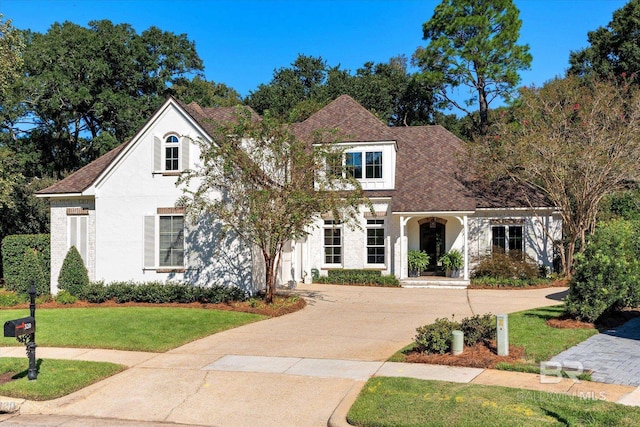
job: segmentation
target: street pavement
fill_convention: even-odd
[[[307,307],[299,312],[247,325],[204,338],[162,354],[100,350],[38,348],[38,357],[112,361],[130,366],[127,370],[65,397],[45,402],[15,400],[16,413],[3,415],[0,421],[7,425],[121,425],[126,426],[175,424],[213,426],[343,426],[346,412],[368,378],[373,375],[413,376],[419,378],[513,386],[533,390],[556,390],[563,393],[584,393],[588,385],[560,380],[555,384],[542,384],[539,375],[525,374],[467,368],[389,363],[384,360],[413,340],[416,327],[429,323],[437,318],[454,316],[458,319],[480,313],[501,314],[560,303],[564,290],[559,288],[526,290],[404,289],[320,285],[301,285],[295,292],[307,299]],[[626,400],[627,405],[640,403],[635,387],[602,384],[587,393],[603,393],[608,401]],[[7,356],[24,349],[2,348],[0,355]],[[0,397],[0,408],[12,405],[13,400]]]

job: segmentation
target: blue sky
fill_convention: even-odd
[[[115,23],[130,23],[139,33],[152,25],[178,34],[185,33],[196,43],[196,49],[204,62],[206,78],[232,87],[245,97],[260,84],[270,82],[274,69],[290,66],[299,53],[322,57],[331,65],[354,71],[368,61],[383,62],[400,54],[410,57],[417,47],[425,43],[422,39],[422,23],[430,19],[439,0],[252,0],[107,0],[0,0],[0,12],[18,28],[44,32],[55,22],[70,21],[85,27],[90,20],[108,19]],[[587,32],[610,23],[614,11],[624,6],[626,0],[514,0],[523,22],[520,42],[529,44],[533,59],[531,70],[521,73],[522,83],[540,85],[558,75],[562,75],[568,66],[569,53],[587,46]]]

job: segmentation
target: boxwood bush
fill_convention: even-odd
[[[452,342],[452,331],[459,330],[463,332],[465,345],[472,346],[478,343],[492,341],[496,336],[496,324],[495,317],[491,314],[475,315],[468,318],[464,318],[459,322],[445,318],[437,318],[434,323],[422,326],[416,329],[417,334],[414,340],[414,350],[421,352],[432,354],[444,354],[450,350]]]
[[[4,279],[6,288],[20,293],[27,294],[30,287],[30,280],[34,271],[34,266],[29,264],[32,262],[37,262],[39,266],[39,270],[43,276],[42,282],[46,283],[46,289],[37,289],[38,292],[45,293],[49,293],[50,273],[50,234],[30,234],[26,235],[10,235],[5,237],[2,241],[1,247]],[[29,250],[36,252],[34,256],[29,255],[25,263],[25,254]]]
[[[357,285],[368,285],[392,287],[400,286],[398,279],[392,275],[382,275],[380,270],[352,269],[338,269],[334,270],[329,270],[327,276],[314,277],[314,283],[342,284]]]
[[[248,296],[241,288],[217,285],[208,287],[202,286],[195,286],[187,283],[169,282],[152,282],[140,283],[128,281],[126,282],[114,282],[106,285],[102,282],[92,283],[84,287],[78,296],[82,300],[93,303],[101,303],[109,300],[113,300],[118,303],[134,302],[143,303],[221,303],[233,301],[245,301]]]
[[[66,255],[61,268],[58,279],[58,288],[68,292],[72,295],[77,296],[81,293],[82,289],[90,283],[89,280],[88,273],[81,256],[75,246],[71,246]]]

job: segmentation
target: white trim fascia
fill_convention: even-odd
[[[315,143],[311,145],[316,146],[320,146],[328,144],[349,148],[350,147],[359,147],[375,145],[394,145],[396,153],[398,149],[397,146],[397,140],[382,140],[380,141],[363,141],[351,142],[343,141],[345,142],[322,143]]]
[[[137,145],[141,137],[158,121],[160,117],[171,105],[178,110],[193,127],[202,135],[206,137],[208,141],[211,141],[211,137],[191,116],[188,112],[184,109],[172,98],[168,98],[164,103],[148,121],[145,124],[131,139],[127,146],[118,154],[94,181],[85,191],[89,190],[92,187],[98,187],[116,168],[121,162],[131,151],[135,145]]]
[[[510,207],[501,207],[497,208],[477,208],[476,212],[477,211],[523,211],[542,210],[557,211],[559,210],[555,207],[516,207],[518,208],[513,207],[509,208]]]
[[[89,197],[83,192],[81,193],[56,193],[40,194],[36,194],[34,195],[38,198],[49,198],[53,199],[72,198],[78,198]]]
[[[391,215],[417,216],[425,215],[432,216],[456,216],[473,215],[476,211],[417,211],[397,212],[393,211]]]

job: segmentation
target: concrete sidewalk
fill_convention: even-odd
[[[334,426],[343,421],[347,410],[368,378],[373,375],[389,375],[512,386],[544,391],[578,392],[578,385],[561,381],[557,388],[540,388],[540,379],[535,375],[439,366],[389,363],[384,360],[412,340],[416,327],[429,323],[439,317],[465,317],[477,313],[505,313],[560,303],[562,289],[547,289],[504,291],[375,288],[317,285],[304,285],[297,292],[308,301],[307,307],[299,312],[247,325],[210,336],[162,354],[73,349],[38,349],[38,358],[63,358],[112,361],[130,366],[127,370],[68,396],[45,402],[20,401],[20,415],[7,415],[4,422],[10,425],[42,425],[44,420],[51,425],[163,425],[167,423],[216,426],[326,426],[330,418]],[[592,392],[605,392],[606,399],[614,401],[622,399],[629,403],[640,402],[633,387],[608,386]],[[2,348],[0,356],[15,351],[24,356],[23,348]]]

